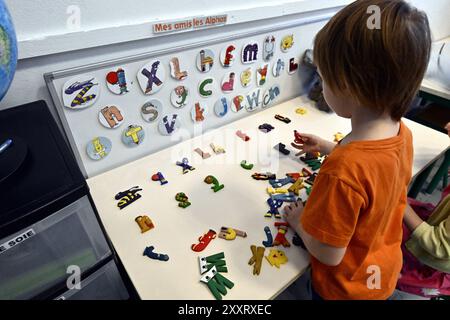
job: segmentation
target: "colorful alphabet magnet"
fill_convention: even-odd
[[[62,94],[64,106],[72,110],[83,109],[93,105],[98,98],[100,92],[100,88],[98,80],[94,76],[88,75],[81,75],[73,78],[66,82],[63,87],[63,94]]]
[[[151,61],[145,65],[138,71],[137,76],[138,81],[143,93],[147,95],[153,94],[159,91],[166,79],[166,76],[164,67],[160,60],[155,59]]]

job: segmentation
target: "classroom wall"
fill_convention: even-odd
[[[407,0],[412,4],[418,8],[426,12],[429,18],[429,19],[434,41],[438,41],[442,39],[446,38],[450,36],[450,21],[449,17],[450,9],[450,0]]]
[[[40,99],[46,100],[55,115],[54,107],[43,78],[44,73],[157,50],[170,46],[176,46],[191,43],[195,41],[207,41],[225,35],[230,35],[243,30],[257,30],[263,26],[282,24],[290,20],[332,15],[352,0],[302,0],[266,1],[252,0],[203,1],[195,0],[159,1],[133,0],[135,7],[118,0],[56,0],[6,0],[16,26],[19,44],[19,61],[14,80],[8,93],[0,103],[0,110]],[[155,37],[152,32],[152,23],[158,19],[162,20],[192,16],[199,14],[218,14],[227,13],[230,20],[226,26],[183,33]],[[77,3],[81,8],[81,29],[73,31],[66,28],[67,13],[67,5]],[[312,32],[317,32],[321,25],[317,25]]]
[[[254,28],[272,23],[281,23],[286,20],[335,12],[344,5],[353,0],[219,0],[182,0],[160,1],[134,0],[126,4],[121,0],[6,0],[16,26],[19,44],[19,61],[17,71],[10,90],[0,104],[0,110],[43,98],[52,106],[43,78],[43,73],[145,52],[150,48],[162,48],[169,42],[178,44],[183,42],[188,43],[194,39],[212,39],[220,34],[237,32],[243,28]],[[155,38],[150,29],[153,21],[172,19],[203,14],[217,14],[226,13],[229,17],[228,26]],[[409,0],[414,4],[428,13],[435,38],[440,39],[450,35],[450,20],[446,15],[450,10],[450,0]],[[74,28],[73,7],[75,3],[80,9],[80,25]]]
[[[20,58],[26,58],[66,51],[70,51],[92,47],[149,38],[154,36],[151,26],[153,22],[195,16],[215,14],[228,14],[228,25],[240,24],[252,21],[261,20],[327,8],[341,6],[352,2],[352,0],[229,0],[173,0],[167,1],[151,0],[132,0],[126,3],[120,0],[6,0],[16,25],[20,46]]]

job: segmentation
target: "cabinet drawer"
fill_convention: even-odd
[[[118,270],[113,260],[85,279],[81,281],[80,289],[72,289],[59,296],[56,300],[124,300],[129,298],[128,293],[123,283]]]
[[[67,273],[69,266],[78,266],[82,272],[87,270],[98,262],[106,257],[111,253],[87,196],[84,196],[75,202],[23,230],[0,241],[0,299],[28,299],[33,297],[45,290],[66,280],[71,273]]]

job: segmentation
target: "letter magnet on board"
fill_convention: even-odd
[[[205,98],[209,97],[213,94],[212,87],[213,89],[214,78],[213,78],[210,77],[203,80],[199,83],[198,89],[200,96]]]
[[[214,64],[214,54],[212,50],[208,49],[202,49],[198,54],[196,60],[196,65],[199,71],[204,73],[210,71]]]
[[[89,157],[93,160],[100,160],[106,157],[111,151],[112,147],[112,143],[108,138],[104,137],[95,137],[87,143],[86,148],[86,152]]]
[[[159,131],[161,135],[169,136],[176,132],[181,126],[181,124],[177,114],[167,114],[169,115],[164,115],[161,119],[158,125],[158,131]]]
[[[196,102],[193,107],[191,113],[192,120],[195,122],[202,122],[204,121],[207,114],[208,114],[207,105],[204,103],[200,102]]]
[[[263,44],[263,60],[265,61],[269,61],[273,58],[275,49],[275,37],[272,35],[270,35],[266,37]]]
[[[188,75],[187,71],[182,71],[180,66],[180,62],[178,58],[179,57],[172,57],[169,63],[170,65],[170,71],[172,78],[179,80],[184,80]]]
[[[124,119],[124,117],[122,111],[116,106],[106,106],[100,110],[98,114],[99,122],[105,127],[109,129],[113,129],[118,127],[123,123]]]
[[[221,117],[225,116],[227,114],[231,107],[231,101],[225,97],[220,97],[222,98],[218,99],[214,105],[214,111],[216,115],[216,116]]]
[[[110,71],[106,75],[106,83],[109,90],[113,93],[117,95],[123,95],[129,92],[133,82],[129,80],[129,74],[125,68],[120,67],[115,70]]]
[[[153,94],[159,91],[166,79],[165,69],[160,60],[155,59],[151,61],[145,65],[138,71],[137,76],[138,81],[143,93],[147,95]]]
[[[141,115],[143,119],[147,122],[154,122],[158,120],[162,114],[163,108],[162,102],[160,100],[156,99],[151,99],[142,105],[141,110]]]
[[[294,43],[294,36],[295,35],[291,34],[283,37],[281,41],[281,48],[282,52],[287,52],[293,47]]]
[[[231,44],[223,48],[220,54],[220,61],[223,67],[226,68],[231,67],[234,63],[236,59],[235,56],[236,46],[233,44]]]
[[[145,132],[142,126],[136,125],[130,125],[123,131],[122,136],[122,141],[125,145],[130,146],[135,146],[140,145],[143,141],[145,136]]]
[[[171,104],[176,108],[182,108],[188,104],[190,99],[190,92],[188,88],[185,86],[181,85],[176,87],[172,90],[170,97]]]
[[[243,64],[247,64],[255,62],[258,58],[258,49],[259,51],[258,44],[256,43],[252,42],[243,46],[241,57],[242,58],[242,62]]]
[[[251,66],[243,71],[242,72],[240,76],[241,83],[242,87],[247,88],[251,86],[252,82],[252,78],[253,72]]]
[[[93,76],[89,75],[83,75],[72,78],[65,83],[63,87],[63,93],[62,95],[64,106],[72,110],[83,109],[91,106],[95,103],[98,98],[100,91],[99,83],[97,79]]]

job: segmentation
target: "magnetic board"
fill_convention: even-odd
[[[314,19],[300,19],[276,28],[269,26],[258,31],[242,32],[234,35],[175,48],[172,43],[165,49],[84,66],[46,73],[44,77],[68,139],[81,169],[86,178],[94,176],[168,147],[206,131],[217,128],[250,114],[278,104],[304,93],[308,74],[301,68],[300,61],[305,50],[311,48],[315,34],[329,17],[318,17]],[[183,96],[177,88],[181,86],[188,90],[188,98],[184,106],[177,105]],[[154,72],[155,60],[165,73]],[[225,99],[228,106],[226,114],[220,105]],[[235,47],[231,60],[227,50],[231,46]],[[243,108],[233,107],[239,100],[244,101]],[[174,129],[171,134],[163,133],[165,127]],[[245,102],[253,100],[253,107],[247,108]],[[279,58],[284,64],[284,69],[277,67]],[[158,111],[159,118],[151,122],[155,115],[154,109]],[[250,68],[252,72],[250,76],[245,71]],[[235,87],[229,86],[233,79]],[[264,66],[268,64],[264,77]],[[200,117],[198,110],[204,110]],[[176,124],[172,120],[176,114]],[[271,102],[266,105],[263,100]],[[151,113],[143,114],[143,110]]]

